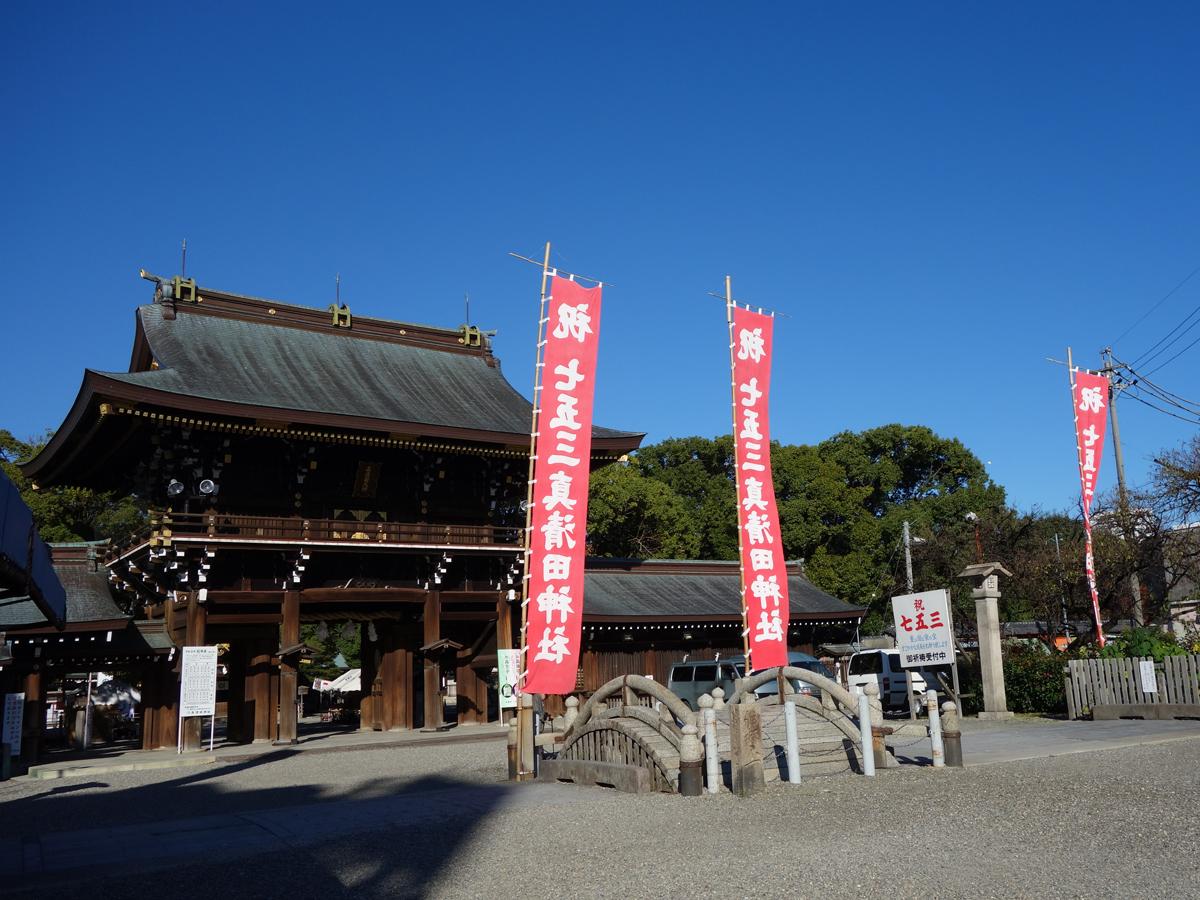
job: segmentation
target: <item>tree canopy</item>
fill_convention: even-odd
[[[17,464],[29,460],[41,450],[52,436],[51,432],[27,441],[18,440],[10,431],[0,429],[0,467],[17,488],[32,512],[41,537],[48,542],[69,542],[99,540],[122,540],[141,529],[146,519],[144,507],[133,496],[119,496],[112,492],[99,492],[79,487],[59,487],[35,490]]]

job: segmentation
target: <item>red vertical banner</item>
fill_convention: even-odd
[[[773,345],[773,317],[734,306],[730,320],[734,439],[736,452],[738,517],[742,583],[742,602],[748,658],[746,672],[787,665],[787,632],[790,615],[786,568],[774,491],[770,451],[769,406],[771,356]]]
[[[543,360],[535,402],[539,405],[526,577],[525,679],[520,690],[527,693],[564,694],[574,690],[580,659],[589,474],[595,377],[601,306],[601,286],[587,289],[570,280],[556,276],[552,279],[545,326]]]
[[[1110,401],[1109,381],[1106,377],[1086,372],[1077,372],[1072,383],[1072,398],[1076,431],[1078,460],[1081,482],[1083,519],[1085,531],[1085,569],[1092,602],[1098,643],[1103,647],[1105,643],[1096,584],[1091,517],[1091,509],[1099,474],[1105,437],[1107,405]]]

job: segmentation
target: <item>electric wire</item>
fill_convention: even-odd
[[[1149,372],[1151,374],[1158,371],[1185,353],[1200,342],[1200,338],[1197,338],[1165,362],[1161,363]],[[1193,325],[1200,324],[1200,320],[1197,320],[1197,323],[1193,323]]]
[[[1197,266],[1181,281],[1130,326],[1113,342],[1114,345],[1126,336],[1138,325],[1193,278],[1198,273],[1200,273],[1200,266]]]
[[[1200,313],[1200,306],[1197,306],[1172,329],[1157,342],[1135,359],[1133,365],[1147,365],[1167,350],[1197,324],[1200,324],[1200,319],[1197,319],[1185,328],[1184,327],[1187,323]],[[1177,335],[1181,328],[1185,329]]]

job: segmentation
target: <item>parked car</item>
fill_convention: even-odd
[[[731,660],[696,660],[682,662],[673,664],[668,675],[667,687],[684,701],[691,709],[697,709],[699,697],[706,693],[710,694],[718,686],[724,690],[726,697],[732,696],[736,679],[740,677]]]
[[[790,651],[788,655],[788,666],[806,669],[836,682],[836,676],[817,658],[809,654],[797,651]],[[793,689],[800,693],[820,700],[822,694],[820,688],[794,678],[792,682]],[[757,696],[775,696],[778,691],[778,685],[776,681],[771,681],[758,687],[755,692]],[[740,678],[744,676],[744,656],[739,656],[729,658],[736,668]]]
[[[908,712],[906,670],[901,667],[900,654],[897,649],[862,650],[851,656],[848,668],[848,687],[852,693],[861,692],[872,682],[878,686],[881,703],[885,711],[898,711]],[[923,700],[927,687],[925,679],[919,670],[912,671],[912,686],[914,701],[919,706]]]

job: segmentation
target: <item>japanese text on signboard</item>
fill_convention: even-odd
[[[527,587],[526,678],[522,690],[529,693],[560,694],[574,690],[579,659],[583,598],[589,468],[591,449],[593,400],[601,304],[601,287],[586,289],[569,280],[554,276],[548,305],[539,404],[526,583]]]
[[[949,622],[948,595],[943,589],[894,597],[892,601],[897,645],[900,654],[902,667],[909,668],[953,663],[954,659],[953,642]]]
[[[751,670],[787,665],[786,635],[789,619],[789,605],[786,566],[779,531],[770,455],[769,402],[773,317],[734,306],[732,311],[731,338],[734,402],[734,436],[737,452],[737,489],[743,592],[743,606]]]

